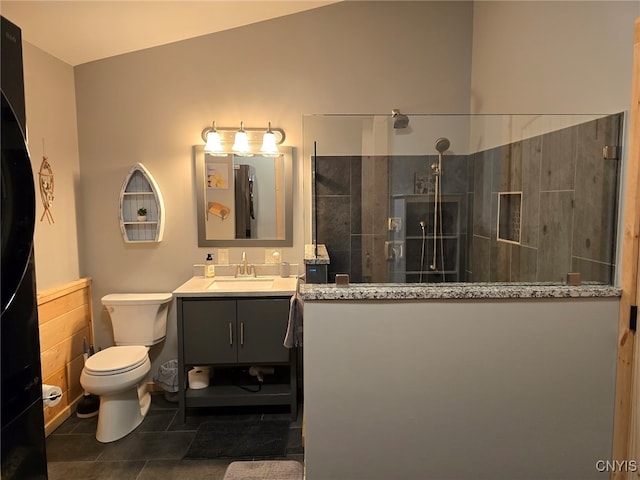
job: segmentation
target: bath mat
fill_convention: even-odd
[[[238,461],[230,463],[225,473],[223,480],[303,480],[303,469],[302,464],[296,461],[288,460],[279,460],[277,461]]]
[[[193,458],[260,458],[281,457],[285,456],[289,432],[290,422],[286,420],[265,420],[254,422],[222,422],[218,421],[202,423],[198,429],[186,457]]]

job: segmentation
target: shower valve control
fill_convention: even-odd
[[[388,231],[396,232],[400,232],[402,227],[402,218],[400,217],[389,217],[388,220]]]
[[[404,254],[403,252],[404,248],[404,241],[385,241],[385,259],[388,261],[394,261],[398,262],[399,260],[403,258]]]

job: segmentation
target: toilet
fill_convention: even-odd
[[[149,347],[163,341],[166,335],[166,327],[167,315],[172,297],[172,293],[155,293],[151,294],[108,294],[100,300],[109,313],[112,323],[114,338],[116,346],[106,348],[89,357],[86,362],[79,381],[85,390],[100,397],[100,403],[96,439],[103,443],[113,442],[132,432],[142,421],[149,410],[151,397],[146,388],[145,379],[151,368],[151,364],[148,353]]]

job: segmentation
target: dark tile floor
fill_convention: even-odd
[[[74,415],[68,419],[47,438],[48,475],[50,480],[90,479],[101,480],[113,479],[121,480],[174,479],[187,480],[192,479],[221,480],[231,459],[198,459],[184,458],[200,424],[205,421],[220,419],[256,420],[265,419],[290,419],[290,413],[287,407],[272,407],[225,409],[190,409],[185,425],[177,417],[177,404],[165,401],[163,394],[154,394],[150,410],[144,421],[136,430],[120,440],[104,445],[95,439],[97,417],[81,420]],[[301,436],[302,408],[298,408],[298,420],[291,423],[286,459],[303,462],[303,450]]]

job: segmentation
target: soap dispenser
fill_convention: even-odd
[[[215,267],[212,254],[208,253],[206,258],[205,267],[205,276],[209,278],[211,278],[215,276]]]

